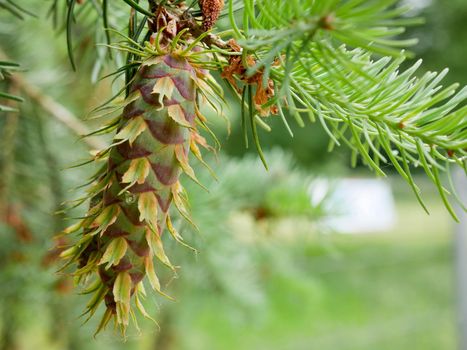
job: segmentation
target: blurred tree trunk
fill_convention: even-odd
[[[7,307],[3,309],[2,316],[2,326],[0,334],[0,350],[17,350],[18,348],[16,344],[16,338],[15,340],[16,332],[16,319],[12,308]],[[16,297],[11,299],[13,300],[8,300],[13,303],[10,305],[14,305]]]
[[[467,350],[467,213],[462,208],[458,207],[457,213],[461,222],[455,226],[455,243],[456,265],[456,274],[458,299],[457,308],[457,314],[459,338],[459,350]],[[467,177],[461,169],[458,169],[454,176],[458,191],[463,203],[467,203]]]
[[[176,341],[176,335],[172,325],[172,316],[170,312],[167,307],[162,307],[161,312],[159,324],[160,328],[159,332],[158,332],[155,340],[153,350],[168,350],[175,349]]]

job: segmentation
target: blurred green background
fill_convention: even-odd
[[[407,186],[395,175],[389,179],[396,200],[397,224],[389,233],[346,235],[325,231],[319,223],[321,218],[332,215],[332,209],[309,205],[307,184],[316,177],[372,176],[365,168],[349,169],[349,154],[344,148],[327,154],[327,137],[317,124],[294,128],[295,138],[290,140],[278,121],[272,121],[273,132],[261,134],[271,169],[266,173],[252,150],[245,151],[239,126],[238,110],[231,109],[232,132],[228,137],[224,121],[212,121],[224,146],[220,159],[210,159],[219,181],[213,180],[205,169],[199,169],[201,181],[211,190],[209,194],[186,180],[194,219],[201,232],[193,232],[181,222],[175,224],[198,253],[167,241],[172,262],[181,266],[178,278],[163,270],[167,292],[178,300],[173,302],[151,294],[146,302],[159,325],[140,319],[141,332],[131,330],[125,342],[110,329],[96,339],[92,338],[97,319],[84,324],[80,314],[88,298],[78,295],[66,277],[53,273],[57,268],[51,261],[52,236],[64,226],[62,217],[53,214],[64,200],[78,197],[67,190],[81,184],[92,172],[92,167],[62,170],[86,157],[88,150],[83,142],[27,97],[19,115],[5,115],[0,118],[1,147],[0,202],[7,214],[0,223],[0,350],[56,349],[142,349],[179,350],[256,349],[293,350],[456,349],[457,340],[453,245],[453,222],[435,191],[422,176],[419,180],[432,215],[426,215]],[[77,43],[85,52],[78,59],[79,72],[72,74],[67,60],[63,33],[54,32],[40,1],[33,0],[40,18],[18,21],[0,12],[0,46],[3,53],[21,63],[25,80],[81,117],[108,97],[111,89],[107,80],[94,86],[91,80],[92,72],[99,69],[90,59],[97,49],[89,42]],[[426,26],[410,29],[407,35],[420,37],[420,44],[412,49],[425,61],[425,70],[440,70],[446,66],[452,68],[447,80],[467,84],[466,46],[467,22],[467,2],[463,0],[406,1],[416,6],[414,13],[426,17]],[[82,23],[74,30],[85,31],[87,25]],[[85,121],[91,127],[98,125],[96,121]]]

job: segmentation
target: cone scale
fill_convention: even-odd
[[[153,289],[163,294],[154,267],[155,257],[163,264],[173,268],[163,249],[161,236],[166,228],[177,241],[182,239],[172,226],[168,209],[174,204],[183,216],[187,217],[182,188],[178,178],[184,172],[194,179],[194,173],[188,163],[189,150],[199,153],[196,143],[200,138],[196,131],[195,119],[199,116],[196,102],[198,78],[202,73],[189,63],[189,59],[173,54],[167,54],[149,58],[141,65],[131,85],[124,109],[118,121],[118,126],[113,145],[107,151],[108,160],[90,191],[92,197],[90,208],[86,216],[80,223],[69,229],[67,233],[82,230],[82,235],[78,244],[61,254],[79,266],[75,274],[78,280],[95,278],[86,292],[93,295],[87,307],[91,317],[103,300],[106,308],[99,330],[112,319],[125,330],[134,304],[144,315],[148,316],[140,300],[144,293],[143,279],[147,276]]]

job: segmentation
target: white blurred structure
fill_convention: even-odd
[[[377,179],[355,178],[346,178],[336,180],[318,179],[312,182],[309,192],[313,206],[323,205],[325,212],[333,213],[330,217],[323,219],[322,223],[330,229],[340,233],[358,234],[359,233],[372,233],[388,231],[394,227],[396,220],[395,204],[389,183],[383,180]]]
[[[410,8],[412,13],[418,15],[421,11],[427,7],[429,7],[433,2],[433,0],[402,0],[401,4]]]

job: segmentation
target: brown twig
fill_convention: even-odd
[[[91,132],[75,115],[64,106],[49,96],[45,94],[37,87],[28,82],[21,74],[16,73],[10,78],[13,83],[28,96],[52,116],[66,126],[66,127],[79,136],[87,135]],[[108,146],[106,144],[97,138],[87,137],[82,140],[92,149],[102,149]]]
[[[202,26],[198,24],[194,18],[186,16],[182,21],[183,27],[189,28],[190,32],[194,37],[198,37],[206,33]],[[230,48],[229,44],[221,39],[217,36],[213,34],[208,34],[202,41],[210,47],[215,46],[219,48],[229,50]]]
[[[63,124],[71,131],[79,136],[87,135],[91,132],[83,122],[64,106],[49,96],[44,93],[37,87],[27,81],[21,73],[16,72],[9,77],[12,84],[37,103],[41,108]],[[107,144],[94,137],[87,137],[82,140],[92,149],[103,149],[107,147]],[[8,60],[7,56],[0,48],[0,58]]]
[[[148,1],[149,3],[150,10],[153,14],[154,13],[156,12],[159,5],[157,4],[155,0],[150,0]]]

